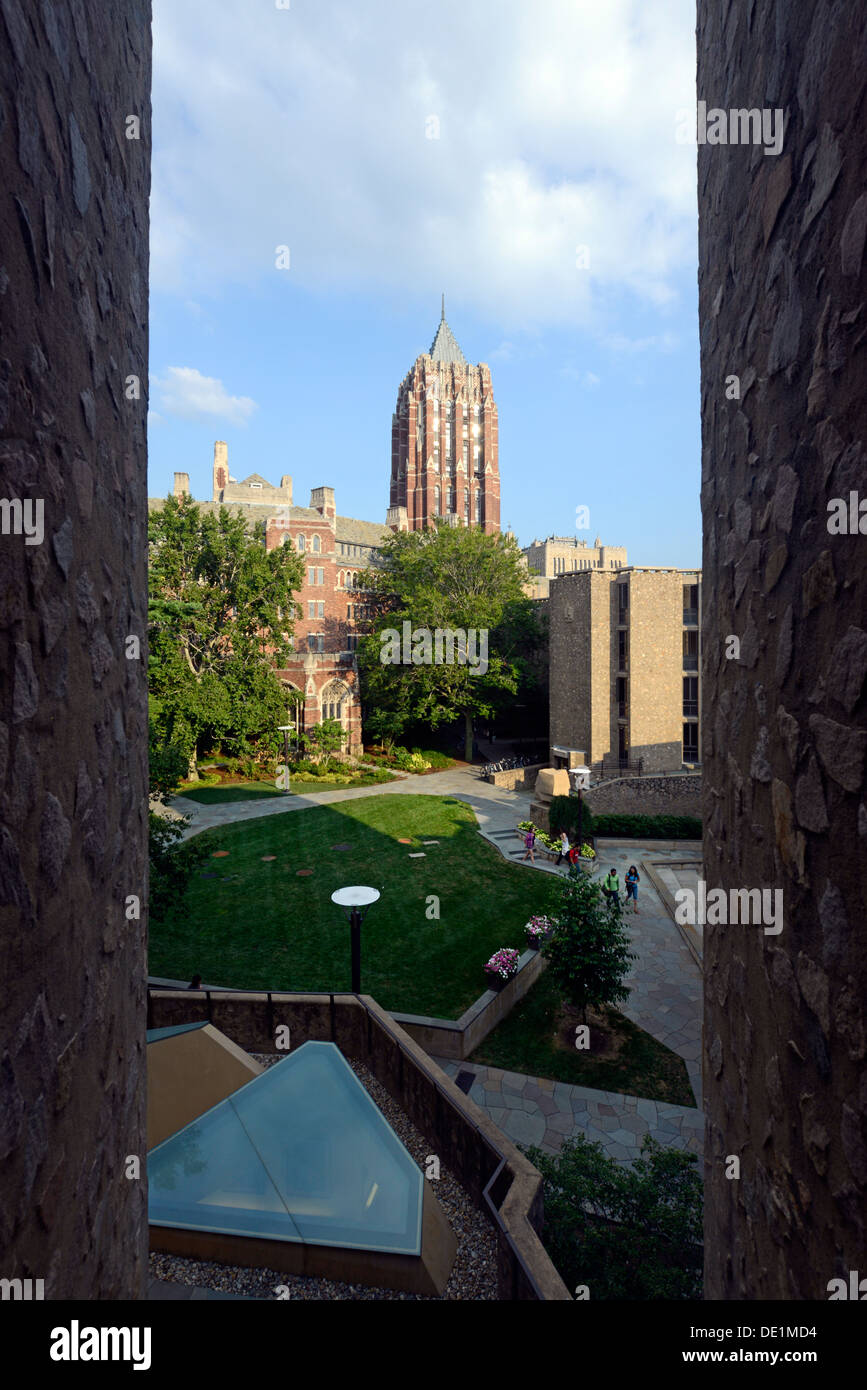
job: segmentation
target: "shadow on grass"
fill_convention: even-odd
[[[525,947],[523,926],[532,914],[547,911],[556,881],[510,864],[478,832],[474,811],[465,803],[449,797],[383,794],[238,822],[201,833],[211,855],[170,920],[150,923],[150,973],[184,980],[196,973],[227,986],[252,989],[343,990],[350,988],[349,925],[329,897],[335,889],[360,882],[378,889],[382,898],[367,911],[362,930],[362,989],[386,1009],[456,1018],[485,990],[484,963],[499,946]]]

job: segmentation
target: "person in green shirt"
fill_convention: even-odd
[[[606,897],[613,900],[615,904],[619,906],[619,898],[620,884],[616,869],[612,868],[604,880],[602,887]]]

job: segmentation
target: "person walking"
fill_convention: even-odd
[[[632,899],[634,906],[634,914],[638,914],[638,885],[640,878],[638,871],[635,865],[630,865],[629,869],[625,877],[627,896],[627,902]]]
[[[534,849],[536,838],[535,832],[532,828],[526,833],[524,841],[526,849],[522,860],[530,859],[531,863],[535,863],[534,854]]]
[[[558,866],[565,857],[569,855],[570,844],[567,832],[563,830],[560,837],[561,848],[556,863]]]
[[[620,884],[616,869],[612,867],[608,874],[603,882],[603,891],[608,899],[614,901],[615,905],[619,906],[619,900]]]

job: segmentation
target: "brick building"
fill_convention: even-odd
[[[214,450],[212,501],[199,504],[204,512],[223,506],[246,519],[251,527],[258,521],[264,522],[266,548],[290,544],[305,558],[304,584],[296,596],[301,608],[295,620],[294,655],[277,673],[289,691],[302,692],[304,699],[298,711],[291,700],[287,701],[286,722],[307,730],[326,717],[338,719],[348,735],[347,750],[359,750],[362,738],[356,647],[364,619],[364,595],[356,585],[359,573],[374,562],[380,546],[390,531],[382,525],[337,515],[333,487],[312,488],[309,507],[293,505],[292,477],[284,475],[278,488],[256,473],[238,481],[229,475],[227,443],[217,440]],[[174,495],[189,494],[189,475],[175,473]],[[162,499],[149,499],[151,510],[162,506]]]
[[[630,567],[621,569],[574,571],[553,579],[550,591],[550,731],[553,764],[575,765],[583,761],[596,772],[641,766],[643,772],[668,771],[699,763],[701,571],[670,568]]]
[[[442,317],[429,353],[421,354],[400,386],[392,424],[392,453],[389,525],[396,530],[417,530],[433,526],[435,517],[444,516],[450,524],[479,526],[486,532],[498,532],[500,527],[500,498],[497,407],[493,398],[490,369],[486,364],[469,365],[445,319],[443,302]]]
[[[596,538],[592,546],[579,537],[551,535],[544,540],[534,539],[531,545],[521,549],[530,575],[528,592],[532,598],[545,599],[550,591],[550,581],[559,575],[592,569],[612,570],[624,568],[627,564],[626,547],[603,545],[600,538]]]

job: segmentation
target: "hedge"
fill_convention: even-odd
[[[688,816],[605,813],[593,814],[589,807],[584,804],[581,829],[584,835],[646,839],[671,839],[675,840],[700,839],[702,835],[701,818]],[[549,822],[552,835],[558,835],[563,828],[572,836],[578,835],[578,797],[556,796],[552,799],[549,811]]]

